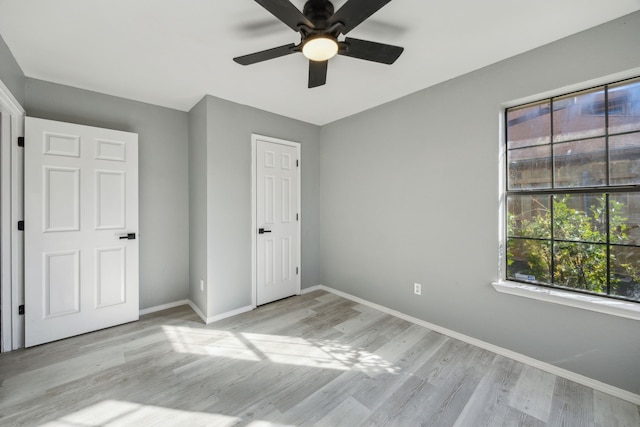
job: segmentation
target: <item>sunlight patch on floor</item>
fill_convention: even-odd
[[[268,421],[260,420],[250,422],[247,426],[248,427],[296,427],[296,426],[288,424],[273,423]]]
[[[399,368],[382,358],[368,351],[343,344],[336,340],[309,340],[297,337],[252,333],[236,333],[225,331],[169,326],[163,326],[164,331],[175,352],[208,356],[232,358],[238,360],[259,361],[263,360],[275,363],[326,369],[345,370],[358,370],[369,374],[378,373],[399,373]]]
[[[104,401],[80,410],[51,422],[42,425],[42,427],[92,427],[103,426],[107,427],[126,426],[178,426],[208,426],[225,427],[237,424],[241,419],[237,417],[233,417],[220,414],[180,410],[115,400],[106,400]]]
[[[345,345],[336,340],[308,340],[295,337],[248,333],[240,334],[270,360],[275,363],[281,363],[342,370],[350,370],[354,369],[370,373],[384,371],[392,374],[398,370],[392,364],[374,354],[364,350]]]
[[[226,357],[240,360],[257,361],[261,360],[254,350],[251,349],[239,338],[234,334],[230,332],[204,329],[198,329],[186,327],[168,326],[164,325],[162,328],[172,346],[173,350],[179,353],[187,353],[200,355]]]

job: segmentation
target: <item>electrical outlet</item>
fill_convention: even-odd
[[[204,281],[202,278],[200,281],[200,290],[203,291],[204,291]]]
[[[414,293],[417,295],[421,295],[421,284],[415,283],[414,284]]]

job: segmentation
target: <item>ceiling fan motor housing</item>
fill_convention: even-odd
[[[314,24],[316,30],[325,30],[328,26],[328,20],[334,13],[334,6],[329,0],[310,0],[305,3],[303,10],[303,15]]]

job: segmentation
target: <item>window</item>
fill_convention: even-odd
[[[506,110],[507,185],[506,222],[507,233],[506,258],[507,262],[506,275],[509,280],[640,302],[640,77],[511,108]]]

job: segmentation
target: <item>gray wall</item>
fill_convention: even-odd
[[[200,310],[205,316],[208,312],[207,305],[207,231],[207,137],[207,103],[205,97],[189,111],[189,254],[189,298]],[[205,284],[204,289],[200,291],[200,280],[204,280]]]
[[[188,113],[33,79],[27,77],[26,84],[25,108],[29,116],[139,133],[139,187],[140,261],[140,308],[146,308],[188,298],[189,254],[188,124]]]
[[[499,149],[499,117],[505,103],[640,67],[639,35],[640,12],[419,92],[380,107],[324,126],[321,131],[321,283],[416,317],[636,393],[640,393],[640,329],[635,321],[498,293],[489,284],[498,278]],[[414,281],[423,284],[422,297],[412,295]]]
[[[208,270],[209,289],[208,300],[209,317],[251,304],[251,134],[255,133],[301,143],[302,242],[302,288],[319,284],[319,171],[319,147],[320,127],[224,100],[207,95],[207,154],[208,174],[207,178]]]
[[[22,70],[16,61],[13,55],[0,35],[0,79],[11,92],[16,99],[24,108],[25,94],[25,76]]]

